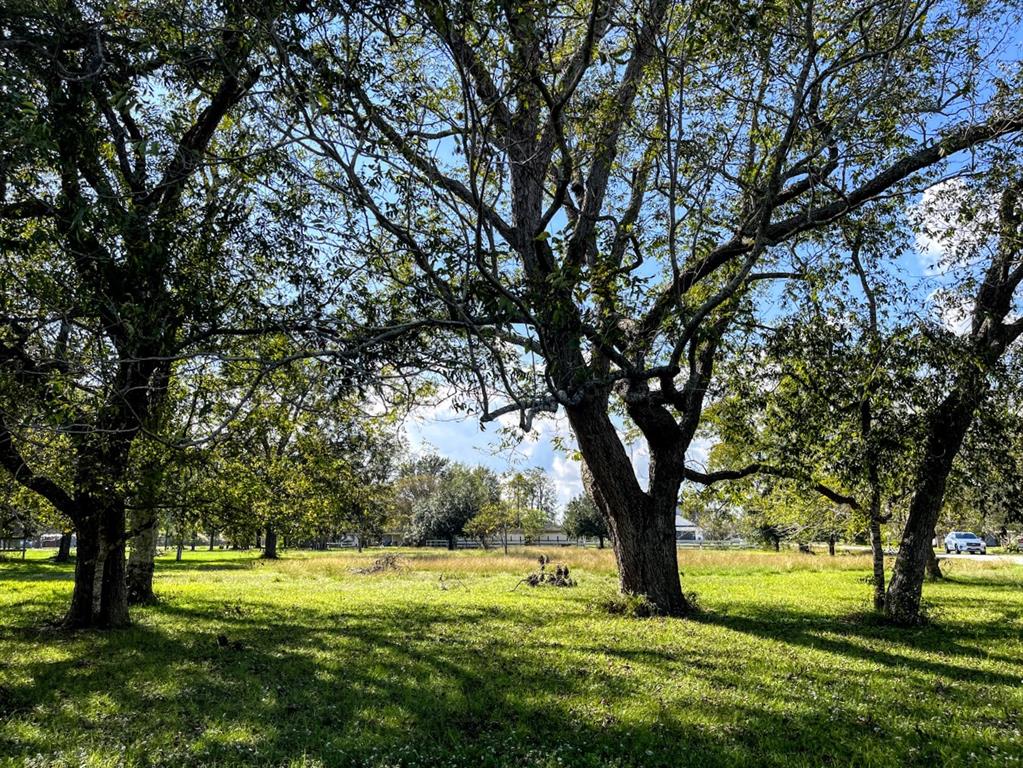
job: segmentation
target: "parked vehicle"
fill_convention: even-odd
[[[944,540],[944,544],[946,553],[954,552],[959,553],[967,552],[981,554],[986,554],[987,546],[983,540],[975,534],[968,532],[954,532],[949,533]]]

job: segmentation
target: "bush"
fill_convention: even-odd
[[[597,608],[605,613],[635,618],[648,618],[660,615],[660,611],[657,605],[650,600],[645,594],[639,594],[615,592],[598,599]]]

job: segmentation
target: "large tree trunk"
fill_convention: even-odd
[[[112,628],[126,626],[130,623],[128,605],[125,552],[126,548],[125,514],[122,508],[105,516],[102,538],[105,553],[100,587],[99,610],[96,620],[96,625],[105,628]]]
[[[77,549],[74,584],[70,605],[62,624],[67,628],[85,628],[93,626],[94,604],[94,591],[96,584],[96,568],[99,557],[100,541],[97,521],[94,515],[89,519],[82,520],[77,527]]]
[[[267,526],[265,534],[265,545],[262,557],[266,559],[278,559],[277,546],[278,539],[275,527],[271,524]]]
[[[76,560],[75,583],[71,604],[62,624],[67,628],[114,628],[129,625],[129,620],[125,565],[125,518],[123,506],[118,499],[109,499],[102,502],[92,499],[82,505],[84,509],[78,529],[78,555]]]
[[[157,529],[154,512],[150,509],[140,509],[138,514],[133,516],[132,529],[138,531],[131,541],[127,572],[128,598],[130,604],[143,604],[154,600],[153,579],[157,540]]]
[[[924,456],[915,473],[915,491],[885,600],[884,611],[891,620],[900,624],[914,624],[920,622],[920,605],[928,558],[933,557],[932,538],[943,503],[947,481],[955,458],[959,451],[976,409],[987,389],[983,375],[972,363],[960,376],[956,386],[929,418]]]
[[[607,521],[619,572],[619,586],[623,593],[647,596],[663,615],[682,616],[688,613],[691,607],[682,592],[678,568],[675,521],[678,494],[683,468],[682,455],[667,456],[651,445],[651,492],[643,491],[636,480],[632,465],[605,409],[585,405],[567,410],[584,460],[583,479],[596,505]]]
[[[54,559],[58,563],[66,563],[70,561],[70,552],[72,536],[72,532],[68,531],[64,531],[62,534],[59,544],[58,551]]]
[[[613,536],[621,592],[645,595],[664,615],[677,616],[685,615],[691,608],[682,593],[678,566],[673,506],[669,513],[655,507],[651,498],[638,498],[636,507],[626,510],[606,511],[612,518]]]

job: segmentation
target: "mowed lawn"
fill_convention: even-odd
[[[399,571],[358,573],[382,553],[287,553],[279,563],[259,562],[254,553],[186,552],[182,564],[162,557],[157,568],[158,605],[134,610],[134,628],[110,633],[66,633],[46,627],[69,600],[71,569],[36,559],[0,562],[0,765],[179,766],[246,765],[287,766],[898,766],[1023,765],[1023,567],[956,561],[946,582],[925,586],[931,625],[914,630],[891,629],[868,616],[867,561],[859,556],[682,551],[683,588],[697,593],[702,612],[690,620],[610,616],[598,606],[616,584],[609,551],[544,550],[571,566],[577,588],[515,586],[535,564],[530,553],[401,551]]]

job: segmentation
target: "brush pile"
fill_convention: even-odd
[[[352,569],[354,573],[366,575],[402,570],[404,567],[404,561],[395,554],[388,554],[374,560],[368,567]]]
[[[551,562],[549,556],[542,555],[538,558],[539,570],[528,575],[519,581],[515,588],[524,583],[532,587],[544,585],[559,587],[573,587],[577,584],[570,576],[568,565],[558,564],[551,570],[547,570]]]

